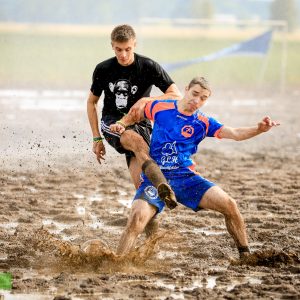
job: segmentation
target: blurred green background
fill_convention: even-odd
[[[284,85],[286,91],[293,89],[298,90],[300,86],[300,0],[229,0],[225,1],[213,0],[154,0],[150,1],[130,0],[54,0],[50,1],[30,0],[0,0],[0,89],[18,89],[22,88],[39,89],[89,89],[91,82],[92,73],[97,63],[114,55],[110,46],[110,31],[118,24],[131,24],[137,32],[138,44],[136,52],[151,57],[161,64],[188,60],[210,54],[232,45],[255,37],[271,29],[276,30],[268,56],[262,57],[253,57],[249,56],[224,58],[189,66],[169,73],[180,88],[195,75],[200,74],[207,77],[213,85],[219,89],[242,90],[261,90],[278,92]],[[286,43],[286,55],[282,50],[284,39]]]
[[[112,26],[103,31],[77,33],[64,31],[60,32],[59,27],[52,28],[49,32],[29,29],[21,30],[11,30],[1,29],[0,34],[0,88],[83,89],[89,89],[92,73],[97,63],[114,55],[110,45],[110,32]],[[209,78],[211,82],[221,88],[230,88],[251,89],[259,86],[268,89],[277,89],[281,79],[282,47],[282,35],[278,34],[273,37],[268,57],[252,57],[248,56],[224,58],[209,62],[200,63],[177,70],[170,73],[178,85],[183,85],[192,77],[198,73]],[[256,36],[249,34],[238,35],[227,33],[225,39],[222,34],[209,36],[209,34],[192,36],[174,36],[174,34],[146,35],[141,31],[138,35],[138,43],[136,52],[150,57],[160,63],[167,63],[185,60],[210,54],[223,48]],[[300,38],[288,38],[287,45],[286,76],[286,88],[296,88],[300,86]],[[263,64],[266,64],[265,73],[263,69]],[[256,35],[260,34],[264,31],[258,31]]]

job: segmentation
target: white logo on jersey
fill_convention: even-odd
[[[177,152],[178,154],[176,147],[176,141],[172,142],[174,143],[166,143],[162,149],[162,155],[161,160],[162,166],[163,166],[168,163],[176,164],[178,163],[178,159]]]
[[[180,115],[175,116],[178,118],[180,118],[184,120],[188,120],[188,119]]]
[[[169,155],[177,154],[176,143],[176,141],[172,142],[174,143],[166,143],[162,149],[162,155],[171,156]]]
[[[158,193],[156,188],[153,186],[147,186],[144,190],[145,193],[148,198],[152,199],[156,199],[158,197]]]

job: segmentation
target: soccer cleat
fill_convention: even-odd
[[[157,188],[158,194],[161,199],[162,200],[164,201],[166,205],[169,209],[173,209],[178,205],[176,199],[175,194],[171,187],[166,183],[161,183]]]

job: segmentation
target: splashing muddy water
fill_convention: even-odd
[[[111,262],[111,267],[114,264],[130,263],[131,262],[135,264],[142,264],[152,256],[155,250],[155,247],[159,241],[167,234],[167,231],[161,231],[154,234],[146,240],[138,247],[137,247],[127,255],[121,256],[116,255],[114,251],[110,249],[107,244],[99,239],[88,240],[81,245],[76,245],[69,241],[65,241],[57,238],[47,230],[40,228],[34,233],[34,237],[30,242],[33,248],[43,253],[44,260],[53,256],[60,259],[59,264],[80,268],[80,267],[98,269],[104,261]],[[29,242],[27,238],[26,243]]]
[[[107,146],[106,160],[99,166],[91,149],[90,132],[86,119],[85,105],[80,98],[75,101],[81,109],[71,109],[71,101],[60,111],[47,107],[59,103],[47,101],[42,105],[39,93],[30,104],[21,108],[22,100],[18,96],[0,100],[1,171],[0,176],[0,271],[12,273],[12,290],[0,292],[7,299],[60,299],[133,299],[138,300],[151,299],[267,299],[300,299],[300,265],[298,260],[300,245],[300,170],[300,139],[296,136],[300,132],[299,99],[289,97],[272,99],[272,108],[267,105],[233,105],[232,98],[212,99],[205,112],[217,116],[225,124],[236,126],[256,124],[263,114],[270,113],[283,124],[273,132],[241,143],[208,139],[199,148],[199,153],[194,157],[198,172],[219,185],[236,200],[246,223],[251,250],[257,254],[262,252],[265,256],[254,256],[255,260],[245,264],[238,261],[238,253],[232,239],[226,229],[223,216],[217,213],[203,210],[196,213],[179,205],[174,211],[164,211],[159,218],[161,229],[168,233],[154,242],[154,250],[147,246],[145,233],[138,239],[134,255],[126,261],[115,262],[113,252],[117,247],[130,210],[128,206],[135,192],[124,158]],[[82,248],[86,241],[100,240],[109,252],[95,262]],[[35,106],[42,110],[30,109]]]

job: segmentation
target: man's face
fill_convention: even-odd
[[[131,39],[125,42],[118,42],[114,41],[111,43],[119,64],[123,66],[127,66],[133,63],[134,59],[134,50],[136,45],[136,41],[135,39]]]
[[[184,109],[186,112],[193,113],[198,109],[203,106],[210,95],[210,91],[207,90],[203,88],[198,84],[196,84],[189,88],[187,86],[185,90],[185,95],[183,100],[184,102]]]

